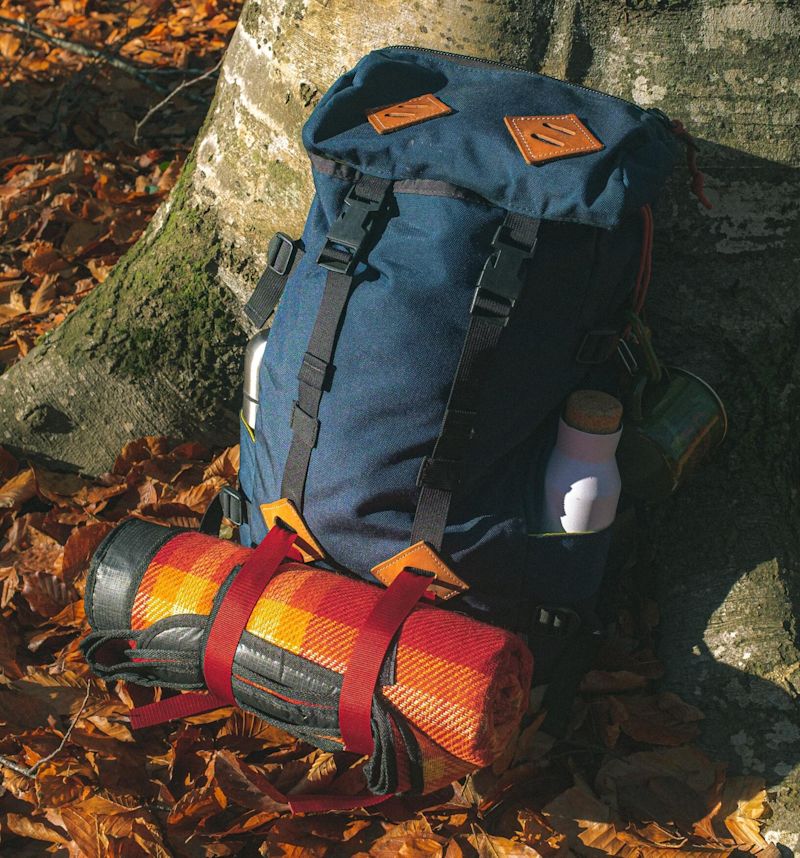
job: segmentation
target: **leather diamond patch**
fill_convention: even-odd
[[[601,150],[604,146],[581,122],[575,114],[547,116],[504,116],[505,123],[527,164],[538,164],[565,157]]]
[[[453,113],[452,109],[432,94],[428,94],[392,105],[370,110],[366,112],[368,120],[378,133],[385,134],[437,117]]]

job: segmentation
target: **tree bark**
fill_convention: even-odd
[[[299,130],[326,86],[378,44],[407,43],[496,58],[617,94],[681,119],[697,137],[713,210],[705,213],[687,193],[687,175],[677,175],[656,211],[656,252],[651,314],[662,356],[709,379],[730,407],[730,439],[709,466],[647,522],[663,611],[662,655],[668,664],[667,683],[698,703],[708,715],[703,740],[713,752],[750,771],[760,771],[777,794],[770,838],[800,847],[800,659],[795,612],[800,602],[797,507],[800,458],[792,442],[800,407],[797,348],[800,337],[800,293],[792,288],[800,244],[798,216],[800,10],[791,0],[422,0],[248,0],[228,51],[213,105],[177,189],[137,246],[58,331],[0,379],[0,441],[91,472],[103,470],[126,439],[149,431],[222,442],[234,439],[241,352],[248,330],[240,308],[260,272],[269,236],[278,228],[298,234],[313,190]]]

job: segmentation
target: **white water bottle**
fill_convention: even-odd
[[[621,490],[621,483],[615,455],[621,432],[622,405],[616,398],[600,391],[583,390],[572,393],[567,401],[564,416],[560,421],[557,440],[545,471],[543,532],[560,533],[594,532],[608,527],[614,520]]]

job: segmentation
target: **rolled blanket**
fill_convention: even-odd
[[[533,658],[518,636],[424,601],[415,606],[395,635],[381,666],[370,714],[374,750],[364,767],[368,789],[375,795],[431,792],[498,758],[515,734],[527,705]],[[253,550],[193,531],[178,530],[131,518],[113,531],[99,547],[92,562],[85,592],[86,612],[92,632],[81,645],[91,667],[101,677],[177,689],[204,689],[203,652],[211,621],[234,578]],[[339,719],[339,696],[357,636],[385,589],[346,575],[288,560],[265,585],[234,652],[232,688],[236,705],[325,750],[343,749]]]

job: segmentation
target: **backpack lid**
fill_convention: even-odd
[[[610,229],[645,204],[653,202],[682,151],[663,114],[648,111],[620,98],[495,62],[399,45],[371,52],[332,85],[303,128],[303,143],[310,153],[344,163],[363,173],[395,180],[440,180],[471,190],[498,207],[536,218],[577,222]],[[558,116],[573,113],[604,148],[540,163],[528,164],[505,122],[505,117]],[[429,94],[433,95],[453,111],[381,134],[367,119],[366,112]]]

